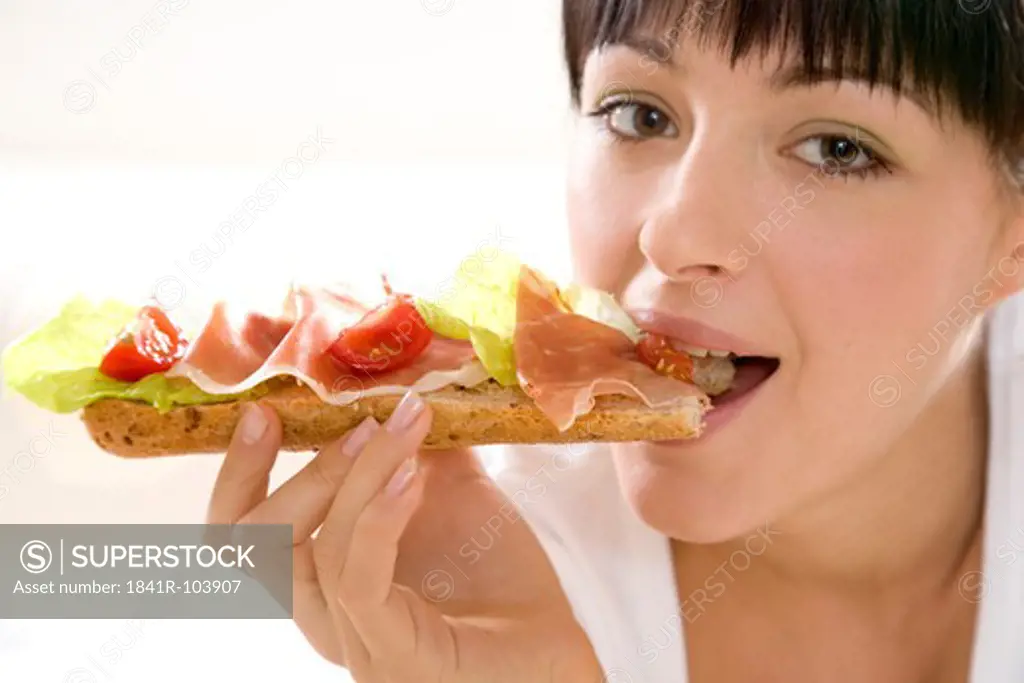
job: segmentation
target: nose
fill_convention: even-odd
[[[645,259],[669,280],[685,284],[708,280],[733,279],[729,255],[735,251],[736,241],[730,226],[742,220],[735,208],[728,204],[736,198],[735,188],[738,181],[734,171],[727,170],[722,162],[703,156],[695,149],[676,166],[665,170],[654,193],[639,233],[639,248]]]

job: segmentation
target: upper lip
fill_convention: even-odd
[[[695,348],[733,352],[737,356],[775,357],[756,348],[754,344],[729,333],[709,326],[692,319],[677,316],[654,309],[629,309],[628,312],[638,327],[645,332],[659,334],[676,339],[684,345]]]

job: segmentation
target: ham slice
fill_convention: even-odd
[[[637,358],[632,340],[617,329],[570,312],[561,301],[556,286],[528,267],[523,265],[517,293],[517,319],[515,333],[516,364],[521,386],[560,430],[569,429],[577,418],[593,409],[597,395],[617,394],[637,398],[653,409],[696,398],[704,403],[709,398],[694,385],[658,374]]]
[[[327,351],[343,330],[358,321],[370,308],[347,295],[332,290],[293,286],[288,293],[281,315],[274,317],[248,310],[235,317],[225,302],[218,302],[197,337],[191,340],[187,354],[166,374],[187,378],[209,394],[228,394],[244,392],[274,377],[289,376],[302,381],[327,403],[346,405],[370,395],[401,394],[410,389],[425,392],[436,390],[448,385],[473,386],[487,379],[488,375],[477,359],[470,343],[436,337],[411,365],[391,371],[370,373],[352,368],[334,359]]]

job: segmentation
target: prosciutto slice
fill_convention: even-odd
[[[569,429],[577,418],[593,409],[597,395],[617,394],[640,399],[650,408],[669,406],[693,397],[705,403],[708,397],[695,386],[655,372],[636,357],[633,342],[621,331],[569,311],[559,299],[557,287],[528,267],[523,266],[517,293],[517,318],[514,341],[518,376],[523,389],[560,430]]]
[[[370,373],[352,368],[336,360],[327,350],[345,328],[357,322],[370,309],[351,297],[332,290],[293,286],[288,293],[280,315],[274,317],[249,310],[235,316],[226,302],[218,302],[198,335],[191,341],[186,355],[168,372],[169,376],[185,377],[209,394],[228,394],[244,392],[274,377],[289,376],[302,381],[327,403],[346,405],[366,396],[403,393],[411,388],[425,393],[448,385],[473,386],[487,379],[487,372],[479,362],[470,343],[435,337],[422,354],[410,365],[396,370]]]

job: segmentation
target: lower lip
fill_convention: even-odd
[[[698,445],[712,435],[737,418],[742,411],[775,376],[774,374],[739,398],[720,407],[716,407],[708,413],[705,419],[705,427],[701,436],[695,439],[656,441],[645,442],[653,445],[677,448]]]

